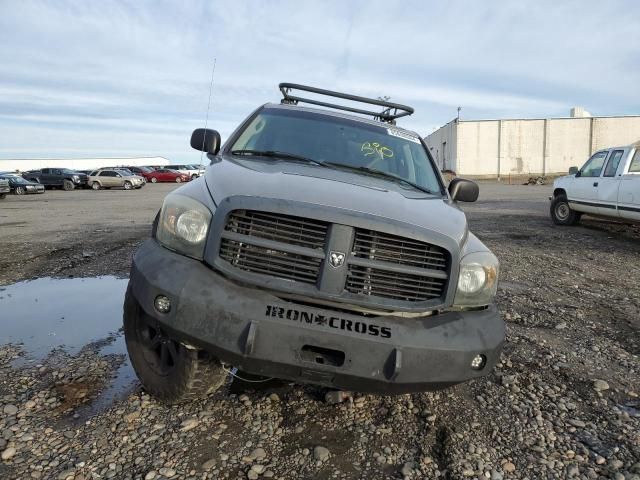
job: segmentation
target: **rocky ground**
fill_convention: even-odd
[[[274,382],[258,384],[233,381],[204,401],[176,406],[161,405],[134,384],[126,397],[98,409],[94,407],[126,358],[120,354],[103,354],[101,347],[113,338],[92,343],[72,355],[58,348],[38,363],[14,364],[25,352],[19,344],[0,345],[0,478],[84,479],[243,478],[373,479],[464,478],[492,479],[601,478],[640,480],[640,228],[585,219],[580,227],[564,228],[551,226],[547,213],[548,186],[507,186],[484,184],[480,203],[465,206],[472,229],[501,259],[501,284],[497,300],[507,324],[507,342],[499,365],[488,377],[439,392],[389,397],[356,394],[342,404],[325,402],[325,389]],[[81,223],[67,225],[64,233],[48,238],[10,235],[0,238],[0,285],[46,275],[65,276],[126,275],[131,250],[144,238],[158,206],[151,201],[134,225]],[[18,221],[2,206],[0,225]],[[12,318],[0,310],[3,323]]]

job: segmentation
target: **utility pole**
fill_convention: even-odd
[[[457,120],[459,123],[460,117],[461,106],[458,106],[457,109]]]

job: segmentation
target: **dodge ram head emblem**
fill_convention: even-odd
[[[330,254],[329,263],[330,263],[332,267],[337,268],[341,267],[344,263],[345,259],[345,254],[340,252],[331,251]]]

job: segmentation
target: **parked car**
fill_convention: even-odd
[[[140,166],[127,166],[126,168],[135,174],[143,177],[146,181],[150,181],[148,176],[152,171],[153,173],[154,169],[150,167]]]
[[[144,184],[144,180],[141,176],[134,175],[127,171],[118,169],[99,169],[92,172],[89,177],[89,184],[93,190],[99,190],[102,188],[123,188],[126,190],[141,188]]]
[[[13,174],[8,175],[0,175],[0,179],[7,180],[11,191],[17,195],[45,193],[45,187],[38,183],[29,181],[20,176]]]
[[[8,179],[0,178],[0,200],[4,200],[9,192],[10,192],[10,187]]]
[[[588,214],[622,220],[640,222],[640,143],[628,146],[609,148],[598,151],[592,155],[582,168],[572,167],[568,176],[557,178],[554,182],[554,189],[550,207],[550,216],[556,225],[572,225],[578,222],[583,214]]]
[[[151,172],[147,175],[148,179],[153,183],[162,182],[174,182],[178,183],[190,181],[191,177],[189,175],[165,168],[160,168]]]
[[[124,307],[124,333],[130,360],[146,391],[166,401],[180,401],[209,393],[223,385],[232,366],[250,374],[353,391],[389,394],[440,389],[488,374],[499,359],[506,331],[495,304],[499,265],[496,257],[469,229],[465,214],[456,203],[478,199],[478,184],[455,177],[447,187],[421,136],[394,125],[397,118],[413,113],[412,107],[294,84],[281,84],[283,105],[265,104],[252,113],[222,147],[218,131],[198,129],[192,133],[191,147],[205,151],[210,162],[203,182],[189,182],[167,196],[154,224],[152,237],[135,252]],[[341,112],[354,109],[314,99],[319,94],[373,105],[367,112],[373,119]],[[298,107],[306,98],[289,93],[294,89],[317,95],[309,101],[326,109]]]
[[[200,176],[204,173],[204,169],[200,169],[200,168],[193,165],[185,164],[172,164],[170,165],[166,165],[164,168],[177,171],[184,174],[189,176],[192,179],[198,178]]]
[[[61,187],[65,190],[69,191],[75,188],[87,188],[88,177],[86,174],[64,168],[44,168],[39,170],[34,170],[27,172],[22,175],[26,180],[42,184],[46,187]]]
[[[116,170],[126,173],[128,175],[133,175],[141,177],[143,186],[147,183],[145,177],[135,172],[130,168],[126,166],[112,166],[108,167],[104,167],[100,168],[103,170],[107,169]]]
[[[199,174],[199,176],[201,176],[205,174],[206,172],[204,165],[189,164],[189,168],[190,166],[192,170],[196,170]]]

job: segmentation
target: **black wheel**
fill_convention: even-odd
[[[131,182],[127,181],[125,181],[123,186],[125,190],[130,190],[132,189],[132,185]]]
[[[7,194],[5,193],[1,193],[0,196],[0,200],[4,200],[6,198]]]
[[[101,187],[99,182],[93,182],[91,186],[92,189],[95,190],[100,190]]]
[[[15,194],[18,195],[22,195],[26,194],[26,188],[21,186],[17,186],[15,189]]]
[[[145,390],[165,402],[172,403],[196,399],[216,391],[226,381],[226,373],[218,361],[205,352],[187,347],[172,337],[151,317],[144,312],[128,289],[125,297],[124,314],[124,331],[126,345],[132,365]]]
[[[573,225],[579,221],[580,215],[570,208],[566,195],[562,194],[555,196],[551,202],[550,209],[550,214],[553,222],[557,225]]]
[[[68,180],[65,179],[63,182],[63,189],[66,191],[70,191],[74,189],[75,187],[74,183],[72,181]]]
[[[194,173],[191,177],[191,179],[192,181],[198,178],[199,177],[195,174]]]

